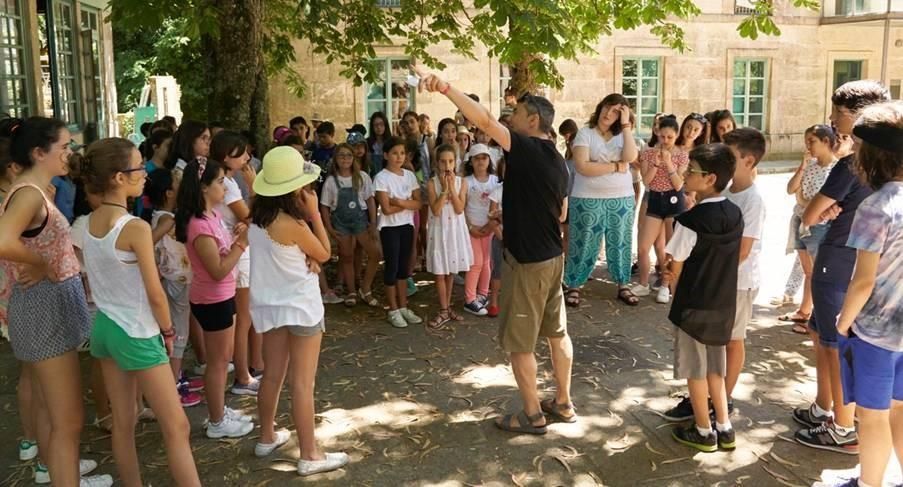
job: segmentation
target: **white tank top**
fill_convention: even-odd
[[[116,249],[116,244],[124,226],[137,217],[130,215],[123,215],[115,223],[112,229],[103,237],[94,237],[89,230],[85,232],[83,252],[88,279],[97,308],[112,320],[132,338],[150,338],[160,334],[160,328],[152,313],[141,273],[134,253]],[[90,216],[87,227],[90,228]]]
[[[296,245],[284,245],[272,240],[266,230],[252,223],[248,232],[249,245],[255,249],[251,255],[250,288],[250,312],[254,327],[258,332],[263,333],[284,326],[318,326],[324,318],[324,308],[319,288],[318,276],[308,268],[305,255]]]

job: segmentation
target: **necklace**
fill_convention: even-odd
[[[128,209],[126,205],[118,204],[119,203],[109,202],[104,201],[100,203],[102,204],[100,205],[112,206],[121,208],[127,211],[128,211]]]

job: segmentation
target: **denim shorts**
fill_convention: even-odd
[[[651,191],[647,191],[647,216],[657,218],[662,220],[675,217],[686,211],[685,196],[683,191],[672,190],[663,192]]]
[[[858,406],[875,410],[890,410],[892,400],[903,401],[903,352],[895,352],[870,344],[851,332],[849,338],[840,337],[840,356],[842,384],[845,404],[855,402]]]
[[[791,219],[790,232],[790,240],[788,244],[789,250],[805,250],[814,258],[817,254],[818,248],[824,239],[829,227],[829,223],[824,223],[808,227],[807,232],[802,229],[802,219],[798,216],[794,215]]]
[[[840,283],[813,279],[811,285],[813,301],[813,308],[809,323],[809,328],[818,335],[819,343],[824,347],[838,348],[838,334],[836,328],[837,317],[843,305],[844,300],[847,293],[848,283]]]

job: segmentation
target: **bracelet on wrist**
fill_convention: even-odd
[[[174,327],[170,327],[169,329],[165,330],[161,330],[161,335],[165,338],[175,337],[176,333]]]
[[[240,248],[242,252],[243,252],[247,250],[247,246],[237,241],[236,241],[231,244],[234,246]]]
[[[446,82],[445,83],[445,87],[441,89],[438,90],[440,94],[444,95],[448,95],[447,94],[451,87],[450,83]]]

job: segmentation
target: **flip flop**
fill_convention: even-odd
[[[802,323],[794,323],[794,324],[791,329],[792,332],[803,335],[808,335],[810,330],[807,326]]]
[[[778,320],[784,322],[797,323],[804,324],[809,322],[810,316],[803,315],[797,312],[793,312],[778,317]]]
[[[495,426],[502,430],[517,433],[523,433],[537,435],[543,435],[547,433],[547,425],[537,426],[532,425],[532,421],[545,417],[542,412],[538,413],[534,416],[528,416],[523,410],[516,414],[509,414],[505,415],[494,422]],[[512,423],[516,416],[518,424],[517,427]]]
[[[565,294],[565,302],[566,306],[571,307],[578,307],[581,301],[580,292],[577,288],[573,288],[567,290]]]
[[[575,423],[577,419],[576,409],[572,403],[566,404],[557,404],[554,398],[545,400],[540,403],[542,411],[550,416],[557,421],[567,423]],[[565,416],[560,413],[566,411],[572,411],[571,416]]]

